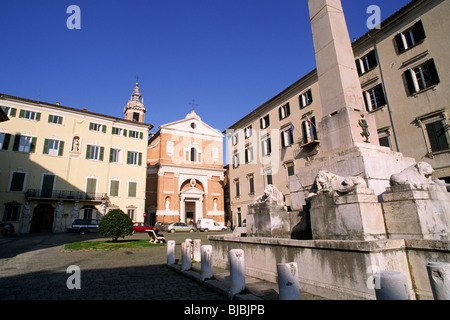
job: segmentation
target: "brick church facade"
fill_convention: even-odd
[[[196,223],[199,218],[212,218],[221,225],[225,224],[223,188],[224,179],[223,158],[223,135],[202,121],[193,110],[184,119],[160,126],[159,130],[149,140],[147,159],[148,164],[147,171],[146,202],[147,219],[149,223],[163,222],[167,223],[176,222]]]

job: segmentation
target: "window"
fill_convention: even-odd
[[[21,109],[19,114],[19,118],[21,118],[36,121],[40,121],[41,113],[27,110]]]
[[[426,36],[423,25],[421,20],[416,23],[413,27],[405,31],[400,33],[395,36],[395,40],[399,54],[414,46],[418,44],[426,38]]]
[[[4,111],[7,116],[10,117],[15,117],[17,112],[17,109],[15,108],[4,106],[0,106]]]
[[[87,178],[86,189],[86,193],[90,195],[95,195],[96,191],[97,183],[97,178]]]
[[[90,130],[100,132],[106,133],[106,125],[102,125],[97,123],[92,123],[91,121],[89,128]]]
[[[366,108],[369,112],[377,109],[385,105],[386,105],[385,92],[384,94],[383,86],[381,83],[373,88],[368,90],[364,92],[364,96]]]
[[[237,132],[236,134],[232,136],[232,144],[233,146],[237,145],[239,141],[239,136]]]
[[[279,108],[279,119],[281,120],[289,116],[290,114],[290,103],[287,103],[287,104]]]
[[[104,153],[104,147],[101,146],[87,145],[86,158],[87,159],[103,161]]]
[[[262,146],[262,154],[263,156],[267,156],[271,154],[271,138],[267,138],[261,142]]]
[[[0,150],[8,150],[10,140],[11,136],[11,134],[4,133],[0,133]]]
[[[129,131],[128,135],[130,138],[143,139],[143,133],[141,132],[130,130]]]
[[[239,167],[240,163],[240,161],[239,152],[238,154],[237,152],[233,154],[232,162],[233,168],[235,168]]]
[[[272,185],[273,183],[272,169],[265,169],[264,171],[264,175],[266,175],[267,181],[267,185]]]
[[[139,165],[139,167],[142,163],[142,153],[133,151],[128,151],[127,156],[127,164],[134,165]]]
[[[245,150],[245,163],[247,164],[253,162],[254,159],[253,154],[253,146],[249,145],[251,146],[248,146]]]
[[[446,123],[446,119],[444,111],[439,111],[432,114],[426,115],[422,117],[416,119],[423,131],[426,138],[425,140],[428,152],[430,153],[449,150],[450,146],[449,141],[450,141],[449,130],[450,126]]]
[[[13,151],[25,152],[26,153],[34,153],[36,145],[37,139],[38,138],[33,137],[18,135],[16,135],[14,140]]]
[[[45,139],[44,143],[43,154],[46,154],[56,156],[61,156],[63,155],[64,145],[64,141],[57,140],[51,139]]]
[[[292,176],[295,175],[295,167],[294,162],[288,162],[290,163],[286,163],[286,168],[288,176]]]
[[[129,208],[127,210],[127,215],[128,215],[130,219],[134,221],[135,219],[135,210],[137,209],[131,208],[133,209]]]
[[[120,149],[115,148],[111,148],[110,151],[110,163],[122,163],[122,150]]]
[[[315,117],[312,117],[306,116],[306,121],[305,119],[302,123],[303,143],[305,144],[313,141],[318,139],[317,136],[316,126],[315,121]]]
[[[250,126],[244,129],[244,133],[245,139],[247,139],[251,137],[252,135],[252,125],[250,125]]]
[[[133,116],[132,120],[135,121],[139,122],[140,114],[137,112],[133,112]]]
[[[112,133],[113,135],[126,136],[127,134],[127,130],[125,129],[114,127],[112,127]]]
[[[385,130],[379,130],[378,132],[379,142],[380,146],[388,147],[388,148],[392,149],[391,146],[390,137],[390,133],[388,129],[383,129]]]
[[[407,70],[404,74],[410,95],[412,95],[423,90],[433,86],[439,83],[440,81],[434,61],[434,59],[431,59],[416,67]]]
[[[431,151],[436,152],[445,150],[449,149],[449,144],[447,136],[448,126],[445,125],[444,121],[440,120],[426,123],[426,130],[430,144]]]
[[[312,103],[313,101],[312,93],[311,88],[304,93],[299,96],[299,102],[301,110],[303,108],[304,108]]]
[[[136,197],[137,193],[137,182],[129,182],[128,185],[128,197]]]
[[[4,221],[19,221],[19,219],[21,204],[14,202],[10,202],[12,203],[5,203],[4,207],[3,220]]]
[[[10,185],[9,191],[23,192],[25,184],[27,174],[23,172],[12,172],[11,180]]]
[[[292,145],[294,142],[293,133],[291,129],[287,129],[289,130],[282,131],[281,134],[281,142],[282,148]]]
[[[234,180],[235,186],[235,192],[236,192],[235,194],[236,198],[240,197],[240,188],[239,179],[235,179],[237,180]]]
[[[110,183],[110,189],[109,196],[113,197],[117,197],[119,196],[119,192],[120,182],[119,180],[111,180]]]
[[[252,195],[255,193],[254,184],[254,176],[255,175],[251,174],[247,176],[249,183],[249,194]]]
[[[200,163],[201,161],[201,152],[194,146],[187,149],[185,149],[185,157],[186,161],[191,162],[196,162]]]
[[[361,58],[356,60],[356,64],[359,76],[369,71],[378,65],[377,62],[375,50],[371,50],[368,54]]]
[[[260,119],[260,127],[261,129],[265,129],[270,126],[270,117],[271,116],[268,115],[264,116],[264,117]]]
[[[63,118],[62,116],[50,115],[48,117],[48,123],[50,123],[62,125],[63,123]]]

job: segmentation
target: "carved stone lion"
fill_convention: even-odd
[[[285,206],[284,197],[282,192],[277,189],[274,185],[267,185],[265,189],[264,190],[264,194],[255,198],[251,204],[261,203],[266,202],[271,203],[275,203],[280,206]]]
[[[330,192],[330,193],[335,192],[342,194],[346,194],[356,189],[357,186],[363,187],[367,187],[366,181],[360,177],[344,177],[334,174],[327,170],[319,171],[314,183],[316,187],[314,191],[310,193],[308,197],[311,197],[320,194]]]
[[[434,172],[434,170],[431,165],[425,162],[419,162],[400,172],[401,173],[393,174],[390,178],[390,186],[401,185],[409,185],[413,188],[418,189],[428,189],[430,185],[436,185],[436,183],[432,181],[431,176]]]

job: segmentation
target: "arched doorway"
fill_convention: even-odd
[[[50,204],[39,204],[33,211],[33,215],[31,223],[30,232],[34,233],[43,232],[53,232],[54,214],[55,208]]]
[[[188,223],[196,223],[198,219],[203,218],[203,208],[204,188],[201,182],[193,178],[187,180],[181,185],[180,192],[180,221]]]

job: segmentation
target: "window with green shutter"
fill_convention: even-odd
[[[119,195],[119,189],[120,181],[116,180],[111,180],[110,183],[110,196],[114,197],[118,197]]]
[[[95,178],[88,178],[87,181],[86,192],[88,193],[95,194],[96,192],[97,179]]]
[[[12,172],[12,176],[10,188],[10,189],[8,190],[13,191],[23,192],[26,175],[26,173],[20,172]]]
[[[137,182],[129,182],[128,187],[128,197],[136,197],[137,193]]]

